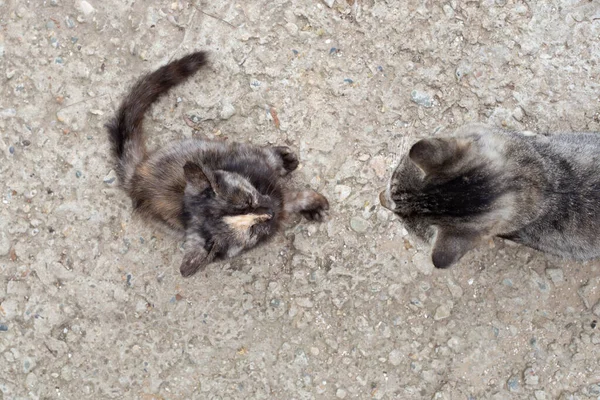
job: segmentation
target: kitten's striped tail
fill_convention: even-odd
[[[112,152],[117,164],[117,174],[121,184],[127,187],[136,167],[146,156],[146,150],[143,137],[142,124],[144,115],[151,105],[172,88],[184,81],[207,63],[207,56],[205,52],[195,52],[173,61],[138,80],[120,106],[114,118],[106,124],[112,146]]]

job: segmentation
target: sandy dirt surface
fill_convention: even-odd
[[[596,0],[449,0],[360,0],[354,5],[341,0],[277,0],[218,1],[106,0],[0,0],[0,399],[599,399],[600,395],[600,262],[576,263],[547,257],[499,239],[477,249],[450,270],[433,270],[427,248],[412,241],[395,218],[379,206],[377,198],[407,138],[437,135],[472,120],[542,133],[579,130],[600,131],[600,3]],[[211,52],[211,66],[161,100],[146,117],[148,141],[152,148],[181,138],[198,137],[290,145],[303,160],[293,182],[319,189],[331,199],[331,219],[322,225],[293,220],[273,242],[240,258],[211,266],[203,273],[186,280],[179,275],[182,243],[132,217],[130,200],[117,188],[104,125],[135,78],[173,59],[200,48]]]

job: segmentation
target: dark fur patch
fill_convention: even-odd
[[[141,127],[144,116],[149,107],[173,87],[180,84],[207,63],[207,56],[205,52],[195,52],[162,67],[138,80],[119,108],[115,117],[106,124],[112,146],[112,151],[115,158],[120,161],[117,173],[121,182],[125,184],[126,177],[124,171],[127,164],[136,160],[128,159],[125,148],[128,141],[137,142],[139,146],[143,148],[143,133]]]
[[[491,210],[493,203],[504,190],[501,183],[496,176],[488,174],[483,167],[477,167],[463,172],[458,176],[451,176],[446,179],[435,177],[435,179],[427,179],[422,188],[414,191],[393,193],[392,198],[397,205],[399,214],[403,216],[411,216],[415,215],[456,217],[457,218],[480,215]]]

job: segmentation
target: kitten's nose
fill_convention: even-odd
[[[386,197],[386,191],[384,190],[385,191],[381,191],[379,195],[379,200],[382,206],[389,209],[388,203]]]

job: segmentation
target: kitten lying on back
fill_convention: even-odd
[[[132,200],[134,209],[144,216],[185,234],[185,254],[180,269],[182,276],[190,276],[215,260],[232,257],[265,241],[274,235],[288,213],[299,213],[311,220],[321,221],[329,207],[326,198],[311,190],[295,192],[285,189],[283,178],[298,167],[298,157],[287,147],[260,147],[246,144],[219,142],[195,139],[177,142],[151,153],[145,149],[142,125],[144,114],[158,98],[193,74],[206,63],[206,53],[196,52],[174,61],[143,77],[135,84],[119,108],[115,117],[107,126],[120,183]]]
[[[402,159],[392,175],[388,188],[379,195],[382,205],[397,214],[412,233],[433,242],[432,261],[436,268],[446,268],[459,260],[465,253],[492,236],[499,236],[547,253],[578,259],[586,259],[600,256],[600,134],[588,133],[557,134],[550,136],[529,136],[473,123],[458,129],[452,137],[423,139],[417,142]]]

